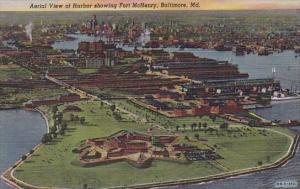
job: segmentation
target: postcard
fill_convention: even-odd
[[[300,188],[299,142],[300,128],[300,1],[292,0],[105,0],[0,0],[0,189],[79,189],[121,188],[138,189],[147,188],[178,189],[259,189]]]

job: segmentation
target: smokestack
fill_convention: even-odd
[[[32,22],[29,22],[29,24],[25,26],[25,31],[27,36],[32,43],[32,34],[33,26]]]

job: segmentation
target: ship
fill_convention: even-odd
[[[275,92],[273,96],[271,96],[271,101],[280,101],[291,100],[300,99],[300,95],[299,93],[295,93],[289,94],[287,95],[283,93],[279,93]]]
[[[247,46],[242,45],[238,45],[232,48],[232,53],[233,51],[236,55],[237,56],[241,56],[245,55],[246,47]]]
[[[300,46],[295,46],[294,49],[295,54],[296,53],[300,53]]]

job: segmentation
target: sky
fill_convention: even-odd
[[[63,10],[75,10],[73,9],[51,9],[49,6],[50,3],[54,3],[61,4],[65,5],[71,3],[71,4],[76,3],[82,4],[83,3],[90,4],[94,4],[98,3],[102,4],[111,3],[117,3],[117,4],[121,2],[126,3],[140,2],[149,3],[156,3],[160,4],[161,2],[182,3],[199,2],[201,8],[193,8],[200,10],[238,10],[261,9],[300,9],[300,0],[193,0],[133,0],[0,0],[0,11],[49,11],[54,10],[52,11]],[[37,4],[35,5],[44,4],[48,4],[47,9],[31,9],[29,8],[31,4]],[[159,8],[155,10],[163,10],[165,9]],[[108,10],[102,8],[98,10]],[[109,10],[113,9],[108,9]]]

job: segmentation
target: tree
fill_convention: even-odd
[[[205,121],[202,125],[204,129],[205,128],[206,129],[208,125],[207,124]]]
[[[118,121],[122,120],[122,119],[121,115],[117,112],[113,112],[113,117]]]
[[[189,138],[186,134],[185,139],[185,140],[189,140]]]
[[[176,131],[179,131],[180,126],[178,124],[176,127]]]
[[[149,119],[147,112],[145,115],[145,119],[147,120],[148,123]]]
[[[186,126],[184,123],[183,126],[182,126],[185,132]]]
[[[59,132],[60,135],[64,135],[65,133],[65,131],[61,129]]]
[[[88,185],[87,184],[83,184],[83,189],[87,189],[88,187]]]
[[[52,133],[52,137],[55,138],[57,138],[57,134],[56,133]]]
[[[54,127],[56,127],[61,124],[59,122],[56,118],[54,121]]]
[[[196,123],[192,123],[191,126],[191,130],[194,131],[197,125]]]
[[[230,125],[226,122],[223,123],[219,125],[221,126],[219,126],[221,130],[222,129],[227,129],[229,126]]]
[[[50,127],[50,133],[55,133],[57,130],[56,126],[52,127]]]
[[[51,142],[52,141],[52,137],[50,133],[47,133],[47,138],[48,142]]]
[[[65,122],[63,122],[61,126],[61,129],[64,130],[67,128],[67,123]]]
[[[264,163],[261,161],[259,161],[257,162],[258,166],[260,166]]]
[[[77,114],[74,118],[74,121],[79,121],[79,116]]]
[[[60,112],[58,112],[57,115],[57,119],[59,123],[61,123],[63,118],[63,114]]]
[[[195,133],[194,137],[199,140],[199,134],[197,133]]]
[[[57,106],[54,106],[52,109],[52,113],[54,113],[55,114],[58,110]]]
[[[70,121],[75,121],[75,117],[74,114],[70,114]]]
[[[208,128],[209,133],[212,134],[215,130],[212,128]]]
[[[47,134],[44,134],[41,140],[42,143],[45,144],[48,142],[47,138]]]
[[[110,106],[110,109],[113,113],[115,111],[116,107],[114,104]]]
[[[215,115],[211,115],[210,118],[214,123],[216,120],[216,116]]]
[[[23,160],[23,161],[27,159],[27,156],[25,155],[23,155],[21,159]]]
[[[85,117],[80,117],[80,123],[83,124],[85,123]]]
[[[55,112],[52,117],[55,122],[57,117],[56,113]]]
[[[47,133],[43,135],[41,142],[44,144],[48,143],[52,141],[52,137],[50,133]]]

